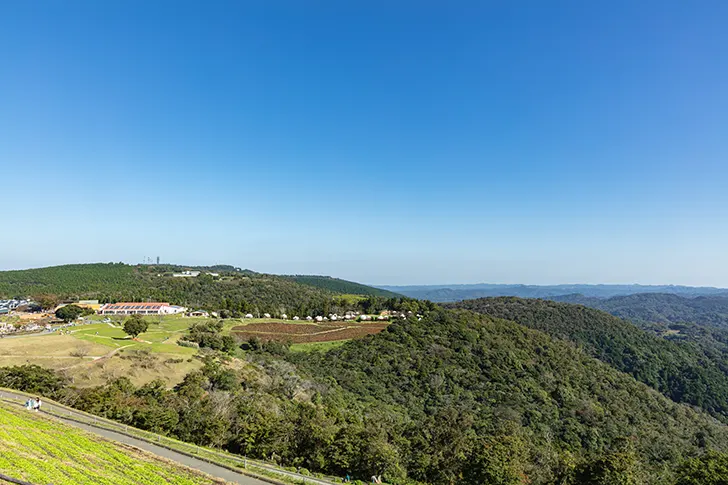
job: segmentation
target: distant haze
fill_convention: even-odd
[[[384,289],[415,298],[431,300],[437,302],[449,302],[486,297],[501,296],[513,296],[529,298],[550,298],[568,295],[582,295],[586,297],[605,298],[642,293],[666,293],[690,297],[715,295],[728,296],[728,289],[722,288],[667,285],[556,285],[548,286],[528,285],[470,284],[472,285],[378,286]]]

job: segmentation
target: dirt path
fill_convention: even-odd
[[[98,361],[112,357],[116,353],[125,348],[132,346],[134,344],[128,344],[130,345],[123,346],[112,350],[105,355],[92,357],[92,360],[85,360],[72,365],[62,368],[58,370],[65,370],[77,367],[85,364],[98,362]]]

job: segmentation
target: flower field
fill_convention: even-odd
[[[254,323],[233,327],[232,332],[238,337],[245,340],[256,337],[264,341],[272,340],[299,343],[327,342],[360,338],[383,331],[387,327],[387,323],[377,323],[357,324],[348,322],[344,323],[329,322],[323,323],[291,323],[266,322],[262,323]]]
[[[135,449],[94,438],[83,432],[22,409],[0,403],[0,473],[37,484],[70,485],[88,484],[98,485],[167,484],[190,485],[219,483],[213,480],[178,467]]]

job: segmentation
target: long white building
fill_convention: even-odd
[[[187,310],[185,307],[178,306],[163,302],[120,302],[122,303],[105,304],[99,309],[98,313],[104,315],[130,315],[134,314],[145,315],[167,315],[183,313]]]

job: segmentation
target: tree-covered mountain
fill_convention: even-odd
[[[354,282],[328,276],[310,275],[289,275],[284,276],[298,283],[328,290],[336,293],[360,295],[373,296],[388,298],[392,298],[401,297],[402,295],[386,290]]]
[[[603,363],[570,344],[515,323],[465,311],[433,309],[420,320],[414,318],[396,323],[378,335],[350,342],[327,353],[289,353],[279,344],[247,353],[248,365],[230,368],[209,356],[202,371],[191,372],[173,391],[156,382],[137,389],[123,378],[97,388],[71,389],[58,378],[36,368],[0,369],[0,385],[51,395],[90,412],[199,444],[218,446],[240,454],[276,460],[283,464],[368,480],[372,474],[382,474],[386,482],[398,484],[581,485],[606,484],[653,485],[684,485],[684,470],[698,468],[728,449],[728,428],[696,409],[674,403],[637,380]]]
[[[688,403],[700,407],[724,420],[728,420],[728,376],[723,365],[696,345],[681,345],[644,331],[632,324],[601,311],[582,306],[543,300],[507,297],[470,300],[448,305],[514,321],[520,324],[546,333],[555,338],[573,342],[588,353],[619,370],[630,374],[640,381],[658,390],[675,401]]]
[[[432,311],[421,321],[400,322],[374,338],[353,342],[328,353],[293,357],[300,367],[321,379],[332,382],[372,408],[371,416],[384,415],[379,440],[392,444],[391,453],[413,478],[430,483],[516,484],[671,483],[674,469],[670,462],[698,451],[705,431],[715,440],[710,446],[725,446],[725,428],[684,406],[677,405],[626,375],[590,357],[578,348],[517,324],[468,312]],[[689,431],[682,427],[698,419],[711,430]],[[605,468],[610,460],[620,462],[612,477]]]
[[[550,299],[564,302],[580,304],[605,311],[619,317],[639,323],[658,323],[662,324],[679,323],[692,323],[728,329],[728,296],[717,295],[690,297],[664,293],[638,294],[623,296],[617,296],[605,299],[589,297],[579,294],[575,294],[555,297]]]
[[[287,277],[257,273],[229,266],[193,267],[166,265],[139,265],[133,266],[120,263],[99,263],[61,266],[17,271],[0,271],[0,297],[29,296],[39,300],[52,302],[67,299],[98,299],[102,302],[131,301],[165,301],[175,304],[229,312],[232,316],[251,312],[256,314],[325,315],[332,311],[339,311],[352,305],[336,295],[356,289],[367,290],[364,285],[347,286],[345,291],[299,283]],[[173,273],[186,269],[202,271],[198,277],[173,277]],[[217,277],[210,276],[206,272],[218,273]]]
[[[708,287],[694,287],[671,285],[592,285],[582,284],[560,285],[530,285],[482,284],[456,284],[453,285],[379,286],[381,288],[414,298],[425,299],[436,302],[452,302],[485,297],[508,296],[513,296],[525,298],[539,298],[554,299],[561,296],[578,294],[596,298],[608,298],[620,295],[628,295],[640,293],[667,293],[685,296],[728,296],[728,290],[720,288]]]

